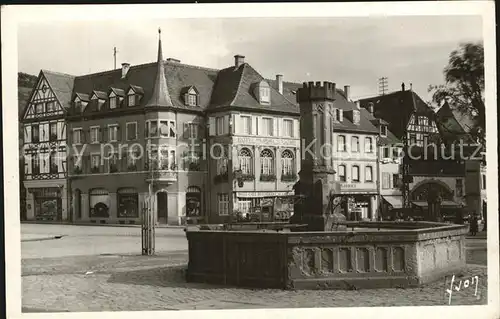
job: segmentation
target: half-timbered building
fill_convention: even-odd
[[[70,218],[68,206],[67,160],[66,127],[65,117],[71,93],[71,88],[74,77],[68,75],[42,70],[39,75],[37,83],[31,94],[20,120],[22,124],[23,136],[23,146],[22,153],[24,165],[24,185],[27,191],[26,206],[26,219],[31,220],[41,220],[64,221]]]
[[[401,181],[409,186],[409,202],[414,211],[421,210],[423,215],[427,211],[429,191],[439,193],[442,199],[441,203],[443,211],[454,211],[467,205],[465,198],[465,175],[466,171],[465,162],[457,156],[450,159],[449,149],[441,150],[445,146],[444,137],[437,124],[437,116],[433,109],[426,104],[411,88],[406,90],[403,82],[401,90],[387,94],[360,100],[362,108],[373,109],[375,116],[382,119],[388,123],[388,128],[396,137],[402,141],[406,138],[408,146],[408,153],[406,157],[409,169],[406,175],[407,181]],[[385,198],[387,206],[399,207],[404,204],[392,198]],[[382,178],[382,184],[386,183]]]

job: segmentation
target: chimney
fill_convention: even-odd
[[[355,102],[356,106],[356,107],[359,111],[361,109],[360,102],[359,100]]]
[[[347,100],[350,101],[350,87],[349,85],[345,85],[344,88],[344,92]]]
[[[410,91],[412,91],[412,83],[410,83]]]
[[[279,74],[277,75],[276,76],[277,88],[280,94],[283,94],[283,75]]]
[[[167,58],[167,60],[165,61],[172,63],[180,63],[181,61],[177,59],[173,58]]]
[[[405,91],[405,86],[404,81],[401,85],[402,91]]]
[[[372,115],[374,112],[374,106],[373,102],[370,102],[368,106],[368,110]]]
[[[125,78],[129,70],[130,66],[130,64],[128,63],[122,63],[122,79]]]
[[[239,54],[234,56],[235,60],[235,67],[237,68],[246,62],[244,62],[245,56],[241,55],[240,55]]]

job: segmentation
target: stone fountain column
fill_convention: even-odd
[[[297,100],[300,106],[301,119],[300,123],[301,145],[301,170],[299,174],[300,179],[294,187],[296,195],[303,196],[303,202],[295,207],[294,218],[290,221],[307,224],[308,231],[329,231],[345,227],[345,225],[338,225],[347,219],[340,212],[339,198],[335,196],[340,194],[340,185],[335,180],[335,173],[331,159],[333,155],[333,146],[331,142],[331,137],[333,129],[330,114],[335,98],[335,84],[328,82],[304,83],[297,93]]]

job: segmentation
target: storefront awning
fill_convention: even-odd
[[[459,208],[464,206],[454,201],[445,200],[441,202],[441,207],[444,208]],[[428,203],[425,201],[412,201],[412,204],[419,207],[428,207]]]
[[[382,196],[386,202],[387,201],[393,208],[402,208],[402,197],[400,196]]]

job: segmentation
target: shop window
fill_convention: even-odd
[[[89,193],[89,199],[90,215],[89,213],[90,218],[105,218],[109,217],[109,213],[110,199],[108,191],[104,189],[92,189]]]
[[[136,188],[122,188],[117,190],[118,211],[117,218],[139,218],[139,213],[138,194]]]

